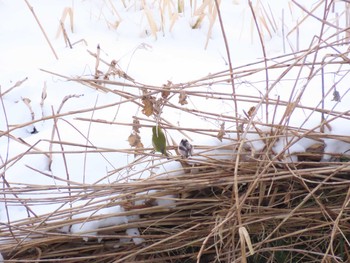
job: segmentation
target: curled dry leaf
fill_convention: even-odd
[[[225,132],[225,122],[223,122],[220,127],[220,129],[217,135],[217,137],[221,142],[223,137],[226,133]]]
[[[114,74],[121,78],[123,78],[130,81],[134,81],[134,79],[128,75],[123,71],[119,69],[115,68],[114,70]]]
[[[135,147],[137,149],[143,149],[144,147],[144,146],[141,141],[141,137],[137,133],[133,133],[129,135],[128,140],[129,144],[131,147]],[[141,152],[142,151],[136,150],[134,154],[135,158],[138,154],[143,153]]]
[[[135,134],[130,134],[128,138],[129,145],[132,147],[133,147],[137,144],[138,136]]]
[[[158,115],[159,114],[162,112],[162,109],[164,105],[164,101],[165,102],[163,98],[161,98],[157,99],[156,101],[154,101],[153,105],[153,109],[154,113]]]
[[[118,61],[114,59],[113,59],[110,64],[108,71],[104,74],[104,79],[109,79],[110,76],[118,76],[119,78],[123,78],[132,81],[134,81],[134,79],[129,76],[123,71],[122,70],[117,68],[118,64]]]
[[[188,104],[187,99],[187,93],[186,95],[185,91],[181,90],[183,91],[180,91],[179,100],[179,104],[183,105]]]
[[[140,122],[137,118],[137,117],[134,116],[133,119],[133,123],[132,128],[135,133],[139,133],[140,131],[139,132],[140,126],[141,128]]]
[[[129,135],[128,140],[130,146],[133,147],[139,148],[143,148],[143,145],[141,141],[141,137],[137,134],[133,134],[133,133]]]
[[[142,98],[142,102],[144,106],[143,105],[142,113],[146,115],[148,117],[152,115],[154,110],[153,106],[153,102],[149,96],[145,96]]]
[[[257,107],[253,106],[249,109],[248,114],[248,116],[251,117],[252,117],[252,116],[254,113],[256,109],[256,108]]]
[[[163,84],[163,89],[161,93],[162,98],[167,99],[170,94],[170,90],[173,84],[171,81],[168,81],[168,83],[164,85]]]
[[[110,64],[112,66],[110,67],[114,67],[118,64],[116,60],[113,59]]]
[[[341,98],[340,93],[336,90],[335,89],[333,93],[333,97],[332,101],[341,102]]]

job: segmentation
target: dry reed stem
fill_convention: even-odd
[[[0,95],[1,97],[5,95],[10,92],[17,87],[21,86],[27,79],[28,81],[28,77],[27,77],[22,80],[18,81],[11,87],[5,91],[0,93]],[[0,87],[1,89],[1,85]]]
[[[34,8],[29,4],[28,0],[24,0],[34,17],[39,26],[39,27],[43,34],[52,52],[57,60],[58,60],[58,57],[48,37],[46,33],[39,20],[34,11]]]
[[[151,31],[151,33],[155,39],[157,39],[157,35],[158,29],[157,25],[154,19],[151,11],[148,7],[146,2],[144,1],[146,0],[142,0],[142,7],[146,15],[147,20]]]

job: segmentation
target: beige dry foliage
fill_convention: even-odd
[[[138,130],[142,127],[141,126],[139,119],[135,116],[133,116],[133,123],[132,128],[135,133],[140,133],[140,130]]]
[[[221,142],[223,138],[226,133],[225,130],[225,122],[224,122],[220,125],[220,129],[217,135],[217,137]]]
[[[132,134],[128,137],[128,139],[129,144],[131,147],[140,148],[144,148],[143,144],[142,144],[140,135],[136,133]]]
[[[172,83],[171,81],[168,81],[167,84],[163,85],[163,89],[161,95],[163,99],[167,99],[169,96],[171,92],[171,88],[173,84]]]
[[[148,117],[152,115],[154,113],[153,100],[151,97],[144,96],[142,99],[142,102],[144,106],[143,105],[142,113]]]
[[[187,99],[187,95],[185,91],[183,90],[181,90],[179,94],[179,99],[178,103],[181,105],[185,105],[188,104]]]
[[[320,84],[320,103],[313,106],[302,104],[302,97],[315,82],[319,83],[328,74],[335,76],[337,89],[342,95],[349,92],[347,79],[348,65],[341,50],[346,42],[346,28],[339,30],[333,27],[334,35],[324,33],[319,36],[323,41],[313,43],[307,49],[270,58],[267,65],[264,60],[247,64],[183,83],[174,83],[157,86],[140,83],[122,74],[109,78],[74,78],[51,72],[46,72],[98,91],[119,96],[115,103],[65,112],[62,107],[71,99],[79,99],[79,95],[66,96],[57,110],[51,114],[24,124],[7,127],[0,135],[22,144],[30,150],[0,163],[2,185],[0,201],[8,212],[13,205],[25,210],[29,216],[19,220],[3,221],[0,225],[0,251],[8,262],[143,262],[149,263],[178,262],[261,262],[265,263],[280,262],[350,262],[350,179],[350,153],[331,154],[334,159],[328,162],[320,162],[325,150],[324,139],[336,139],[349,143],[349,136],[323,132],[322,127],[334,128],[332,121],[348,122],[350,112],[324,108],[322,101],[332,102],[334,88]],[[118,173],[125,175],[123,179],[111,181],[107,184],[97,183],[91,184],[71,181],[68,164],[65,178],[31,167],[27,168],[53,180],[53,185],[37,185],[11,181],[6,171],[27,155],[44,155],[51,159],[53,154],[100,154],[117,152],[135,156],[126,166],[112,168],[102,180]],[[124,125],[132,129],[128,140],[130,145],[129,149],[112,149],[95,145],[82,145],[53,138],[59,132],[58,125],[65,117],[106,126]],[[177,155],[178,142],[168,141],[169,159],[143,149],[140,132],[157,124],[172,133],[194,138],[198,135],[229,142],[223,146],[194,145],[196,151],[190,161]],[[112,215],[97,215],[101,208],[121,206],[124,210],[112,216],[132,216],[128,222],[118,225],[113,224],[97,230],[98,238],[90,235],[93,230],[78,234],[67,231],[75,224],[108,218]],[[31,145],[23,139],[16,138],[10,134],[17,129],[53,119],[52,138],[44,141],[51,145],[43,150],[36,144]],[[122,105],[136,105],[139,112],[126,123],[76,116]],[[208,121],[208,127],[185,127],[168,120],[161,110],[175,110],[189,118]],[[319,123],[314,129],[293,126],[290,121],[293,116],[301,113],[306,121],[317,116]],[[299,160],[289,163],[290,150],[294,143],[307,138],[316,142],[304,151],[290,153]],[[293,87],[290,98],[285,100],[275,96],[274,89],[279,83]],[[141,244],[132,241],[120,242],[129,238],[125,230],[136,227],[145,241]],[[313,10],[306,12],[293,1],[289,4],[305,12],[305,20],[297,22],[297,27],[309,18],[326,26],[335,21],[315,20]],[[111,64],[96,54],[89,53],[98,60],[98,68],[103,76],[112,71]],[[183,167],[160,175],[160,167],[170,162],[178,162]],[[222,113],[207,107],[209,102],[215,105],[222,103],[232,106],[232,111]],[[58,208],[45,214],[37,214],[35,208],[44,204],[50,206],[54,203]],[[296,139],[278,152],[273,146],[289,137]],[[240,93],[240,88],[245,88],[247,83],[263,93],[256,94]],[[265,32],[272,32],[274,18],[270,15],[262,27]],[[168,206],[155,205],[161,200],[174,200],[176,205]],[[254,144],[259,140],[265,143],[261,149],[254,149]],[[85,206],[73,207],[74,202],[86,200]],[[219,129],[212,128],[209,123],[223,123]],[[270,73],[268,81],[261,76],[261,71]],[[75,217],[83,211],[92,216]],[[260,15],[269,15],[266,5]],[[235,84],[236,94],[232,93],[232,80]],[[142,179],[133,179],[145,174],[150,176]],[[48,196],[47,191],[55,191],[55,196]],[[134,170],[139,163],[144,169]],[[9,92],[23,83],[19,81]],[[161,164],[154,162],[154,158],[160,158]],[[53,145],[58,145],[59,151],[54,151]],[[331,13],[330,5],[324,12]],[[264,122],[266,115],[272,121]],[[332,103],[344,103],[344,99]],[[191,96],[191,105],[186,101]],[[234,108],[233,97],[238,108]],[[205,102],[193,105],[195,101]],[[300,74],[292,74],[296,69]],[[66,146],[74,150],[66,151]],[[208,85],[212,88],[208,94]],[[345,19],[345,14],[338,19]]]

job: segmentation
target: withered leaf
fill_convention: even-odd
[[[113,59],[110,64],[112,66],[110,67],[114,67],[118,64],[116,60]]]
[[[123,71],[115,68],[114,70],[115,74],[116,74],[121,78],[128,79],[126,80],[134,81],[134,79],[128,75]]]
[[[150,97],[146,97],[146,96],[142,98],[142,102],[144,105],[143,110],[142,108],[142,113],[146,115],[148,117],[152,115],[153,113],[153,103],[150,99]]]
[[[132,128],[135,133],[139,133],[140,132],[139,129],[141,127],[140,122],[137,118],[137,117],[134,116],[133,119],[133,123]]]
[[[332,101],[340,102],[341,100],[340,94],[336,89],[333,93],[333,97]]]
[[[180,91],[179,100],[179,104],[183,105],[188,104],[187,99],[187,93],[186,95],[185,91],[181,90],[183,91]]]
[[[161,93],[162,98],[166,99],[170,94],[170,90],[172,85],[173,85],[171,81],[167,81],[169,82],[165,85],[163,85],[163,89]]]
[[[137,147],[141,144],[142,145],[141,141],[141,137],[137,134],[130,134],[128,138],[129,145],[132,147]]]
[[[253,106],[249,109],[248,114],[249,115],[247,116],[252,117],[253,113],[255,112],[256,108],[257,107]]]
[[[217,135],[217,137],[221,142],[223,137],[226,133],[225,130],[225,122],[223,122],[220,127],[220,129]]]
[[[156,100],[153,103],[153,112],[156,114],[158,114],[162,112],[162,109],[164,105],[164,99],[162,98],[160,98]]]
[[[144,146],[141,141],[141,138],[137,133],[133,134],[133,133],[129,135],[128,140],[129,144],[131,147],[135,147],[137,149],[143,149],[144,147]],[[142,153],[142,151],[136,150],[134,154],[135,158],[138,154]]]

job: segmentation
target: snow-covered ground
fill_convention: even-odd
[[[9,190],[0,196],[0,221],[7,223],[34,215],[49,214],[56,210],[68,209],[70,204],[61,196],[66,195],[67,179],[71,185],[109,184],[144,178],[167,171],[180,171],[180,162],[165,161],[156,157],[147,157],[129,169],[135,158],[128,142],[134,115],[139,118],[142,125],[153,126],[155,119],[144,115],[140,106],[134,103],[118,103],[126,99],[113,92],[102,92],[65,78],[94,78],[96,60],[88,51],[96,53],[99,45],[101,59],[109,63],[114,59],[121,70],[143,85],[161,87],[170,81],[174,84],[185,83],[219,72],[228,70],[226,50],[218,18],[214,18],[214,5],[204,7],[204,19],[198,29],[191,29],[200,15],[202,1],[190,1],[197,5],[191,7],[189,1],[184,1],[184,13],[177,13],[177,1],[85,1],[73,0],[47,1],[33,0],[29,1],[53,48],[54,53],[50,48],[33,15],[24,1],[2,0],[0,4],[0,85],[2,94],[0,108],[0,167],[3,190],[30,185],[52,186],[44,195],[13,195]],[[310,51],[319,43],[324,46],[346,35],[340,32],[345,26],[345,2],[337,1],[331,9],[326,20],[340,29],[326,25],[320,43],[316,37],[320,35],[322,29],[320,20],[309,16],[291,1],[271,1],[252,1],[262,35],[266,56],[274,59],[267,62],[270,66],[280,61],[281,69],[268,70],[269,99],[290,102],[288,107],[280,106],[275,113],[275,105],[270,105],[268,121],[264,105],[260,106],[258,102],[239,101],[237,112],[242,119],[252,106],[259,107],[255,121],[265,122],[303,128],[319,130],[321,113],[311,110],[315,107],[321,108],[322,94],[322,77],[319,63],[313,69],[308,63],[336,60],[348,61],[347,45],[318,50],[317,54]],[[264,56],[248,1],[221,1],[221,13],[226,34],[234,72],[240,72],[240,66],[263,60]],[[207,97],[189,96],[187,105],[178,105],[178,96],[174,96],[173,103],[181,108],[215,113],[235,117],[235,111],[231,84],[226,82],[219,85],[207,85],[189,90],[203,92]],[[349,111],[348,64],[327,64],[324,68],[324,81],[325,91],[324,108],[340,113]],[[216,130],[215,135],[220,128],[221,120],[199,117],[174,108],[165,108],[161,117],[176,127]],[[117,214],[123,211],[122,206],[82,212],[80,217],[94,215],[111,215],[102,220],[74,226],[69,230],[75,233],[82,232],[111,224],[123,224],[131,219]],[[235,86],[237,95],[247,95],[262,99],[266,94],[266,72],[262,71],[251,76],[236,75]],[[278,154],[291,139],[296,143],[290,147],[290,153],[303,151],[314,142],[307,139],[298,140],[290,135],[275,144],[274,151]],[[198,135],[185,131],[192,144],[217,146],[229,142]],[[346,135],[350,132],[348,120],[339,119],[330,123],[333,134]],[[73,48],[69,48],[65,43],[59,22],[65,9],[72,12],[73,32],[68,14],[63,23]],[[151,128],[142,127],[140,131],[141,140],[148,153],[152,152]],[[299,49],[306,55],[297,62],[305,65],[288,71],[288,63],[295,63],[292,56],[282,57]],[[304,6],[319,18],[323,19],[324,7],[319,0]],[[330,152],[345,152],[350,146],[346,144],[327,140]],[[110,88],[140,96],[140,90],[131,87],[106,85]],[[175,130],[167,129],[168,138],[178,143],[185,135]],[[145,10],[149,10],[159,30],[154,36]],[[298,98],[304,109],[298,108],[286,119],[286,112]],[[211,99],[211,92],[220,92],[232,100]],[[83,208],[85,203],[78,193],[72,206]],[[341,101],[332,100],[334,89],[340,93]],[[263,146],[260,140],[251,144],[259,151]],[[112,75],[111,80],[130,83],[123,78]],[[100,62],[99,71],[108,72],[108,66]],[[233,120],[224,127],[231,130],[235,128]],[[129,236],[138,236],[137,230],[130,229]],[[251,134],[246,139],[260,139],[257,135]],[[210,29],[210,19],[215,19],[214,26]],[[90,122],[81,118],[103,121]],[[58,199],[57,203],[51,203],[56,195]],[[172,205],[171,201],[160,204]],[[256,68],[265,66],[261,62]],[[135,238],[134,243],[143,242]],[[228,132],[227,136],[236,137]]]

